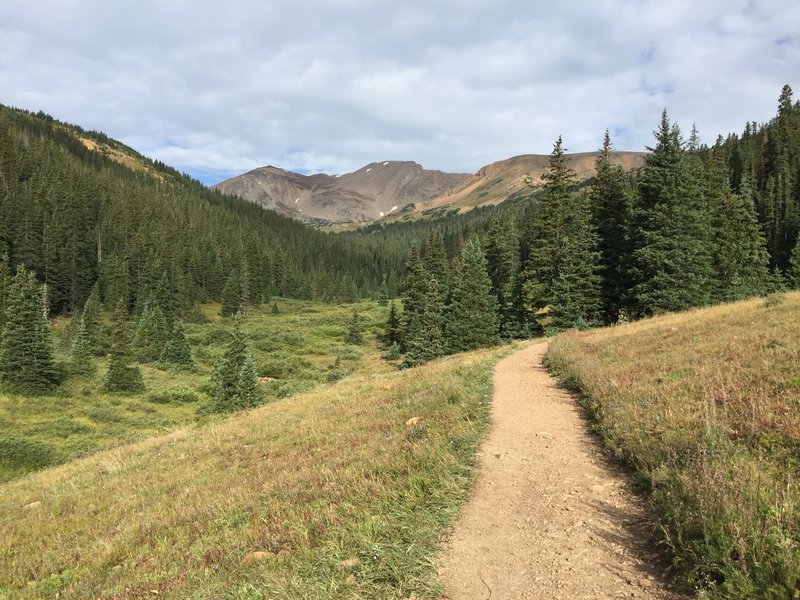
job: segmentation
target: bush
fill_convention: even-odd
[[[149,402],[159,404],[181,404],[194,403],[199,401],[199,396],[192,390],[185,386],[177,386],[164,390],[152,391],[144,397]]]
[[[57,453],[49,444],[38,440],[22,438],[7,434],[0,437],[0,466],[15,470],[34,471],[61,462]]]

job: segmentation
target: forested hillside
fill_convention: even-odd
[[[695,128],[686,139],[664,110],[655,133],[655,143],[641,168],[627,173],[613,162],[612,143],[608,133],[596,163],[596,177],[582,186],[569,166],[561,138],[557,140],[540,190],[527,198],[465,217],[445,214],[441,220],[367,229],[392,239],[420,239],[408,258],[403,326],[386,334],[414,356],[421,344],[429,358],[432,338],[463,327],[451,309],[461,300],[451,292],[466,285],[491,288],[499,333],[507,338],[634,319],[800,287],[800,183],[800,103],[794,102],[788,84],[780,93],[778,113],[767,125],[748,123],[742,135],[720,136],[712,147],[701,145]],[[471,284],[450,276],[463,262],[462,242],[470,236],[482,240],[483,250],[475,261],[485,264]],[[426,313],[441,313],[444,317],[427,317],[441,332],[426,331]],[[434,280],[439,298],[425,299]],[[449,352],[465,349],[451,345]]]
[[[6,272],[14,273],[20,264],[35,272],[39,280],[46,284],[51,313],[68,313],[82,307],[96,281],[109,310],[120,300],[130,308],[140,307],[163,279],[174,301],[176,314],[185,317],[196,303],[220,299],[226,287],[243,305],[260,302],[270,295],[329,300],[352,300],[377,290],[385,273],[395,270],[400,261],[387,255],[374,240],[337,237],[324,234],[251,204],[218,193],[160,163],[151,161],[104,135],[63,124],[42,113],[35,114],[0,106],[0,254],[8,257]]]

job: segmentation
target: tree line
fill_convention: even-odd
[[[611,161],[613,149],[608,131],[596,163],[596,177],[582,187],[569,167],[561,138],[556,141],[540,189],[526,200],[523,210],[509,209],[492,213],[486,223],[458,252],[448,253],[442,230],[434,229],[420,245],[412,247],[407,260],[402,317],[393,307],[384,339],[406,353],[406,364],[415,364],[444,353],[490,344],[497,339],[554,333],[569,328],[613,323],[800,287],[800,182],[800,103],[793,101],[790,86],[782,88],[777,116],[764,126],[748,123],[742,135],[720,136],[711,148],[701,144],[694,126],[687,140],[665,110],[654,133],[655,142],[640,169],[628,173]],[[464,329],[474,329],[475,338],[465,337]]]

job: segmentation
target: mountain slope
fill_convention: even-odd
[[[110,307],[120,300],[130,307],[141,306],[164,278],[176,302],[176,315],[183,316],[194,303],[220,299],[227,282],[237,285],[248,302],[257,303],[271,294],[308,298],[351,298],[378,287],[384,274],[401,268],[400,253],[390,259],[376,242],[327,236],[288,218],[212,189],[101,134],[60,122],[42,113],[34,114],[0,105],[0,256],[7,255],[11,272],[23,263],[47,284],[52,313],[70,313],[82,307],[93,285],[99,280],[102,294],[111,290],[118,295],[103,298]]]
[[[400,213],[419,212],[433,208],[450,207],[466,210],[479,206],[498,204],[515,195],[536,190],[549,161],[549,155],[521,155],[487,165],[473,175],[427,170],[413,162],[389,161],[369,164],[352,173],[335,176],[325,174],[303,175],[270,166],[257,169],[218,184],[215,188],[303,221],[319,223],[339,223],[371,221]],[[570,164],[582,181],[594,176],[594,163],[598,152],[570,154]],[[620,152],[614,154],[614,161],[629,170],[643,165],[644,153]]]
[[[269,166],[254,170],[221,183],[214,187],[224,192],[241,197],[299,220],[333,222],[372,221],[411,202],[429,200],[457,189],[471,178],[466,174],[451,174],[424,169],[415,162],[386,161],[367,165],[355,172],[337,176],[318,174],[306,176]]]

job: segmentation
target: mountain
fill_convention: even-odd
[[[371,163],[352,173],[334,176],[323,174],[303,175],[271,166],[259,168],[220,183],[215,187],[225,193],[237,196],[302,221],[320,224],[331,223],[367,222],[386,217],[448,206],[455,207],[463,211],[479,206],[498,204],[515,195],[535,191],[548,164],[549,155],[521,155],[487,165],[473,175],[427,170],[415,162],[403,161],[390,161]],[[570,154],[570,164],[581,181],[594,176],[594,163],[598,152]],[[628,170],[643,165],[644,152],[617,152],[613,159]]]
[[[375,220],[412,202],[429,201],[462,188],[473,177],[467,174],[450,174],[439,171],[423,169],[418,163],[407,161],[386,161],[367,165],[352,173],[334,176],[325,174],[303,175],[270,166],[259,168],[221,183],[214,187],[225,193],[238,196],[299,220],[317,222],[354,222]]]

